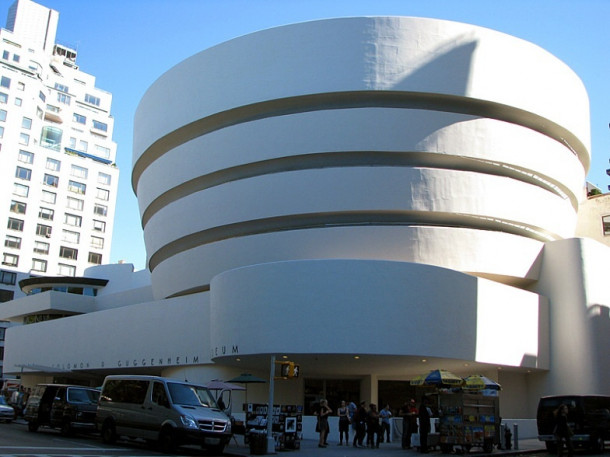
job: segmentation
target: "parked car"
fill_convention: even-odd
[[[568,423],[574,433],[572,440],[574,446],[586,448],[596,452],[604,451],[605,441],[610,440],[610,396],[590,395],[562,395],[543,397],[539,400],[537,415],[538,439],[545,442],[547,450],[553,453],[557,450],[554,433],[555,423],[555,412],[561,404],[565,404],[568,408]]]
[[[177,446],[185,444],[198,444],[210,451],[220,454],[232,436],[231,421],[227,415],[219,409],[212,394],[206,387],[176,380],[152,376],[108,376],[103,383],[96,421],[104,443],[113,443],[120,436],[144,439],[150,441],[157,441],[164,452],[173,452]]]
[[[74,431],[96,431],[95,419],[100,390],[83,386],[56,384],[42,384],[34,388],[25,407],[24,417],[28,424],[28,429],[33,432],[37,431],[40,426],[46,426],[60,429],[62,434],[67,435]]]
[[[0,421],[10,423],[15,417],[15,412],[13,408],[7,402],[4,396],[0,396]]]

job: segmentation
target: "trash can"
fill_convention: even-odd
[[[249,433],[249,439],[250,455],[265,455],[267,451],[267,436],[266,432],[254,430]]]

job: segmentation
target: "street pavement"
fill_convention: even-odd
[[[318,440],[302,440],[300,450],[295,450],[277,451],[277,453],[283,457],[289,457],[289,454],[293,453],[295,457],[417,457],[422,454],[413,449],[407,450],[402,450],[400,442],[382,443],[379,448],[355,448],[352,446],[338,446],[337,442],[330,442],[326,448],[318,448]],[[526,439],[524,440],[519,440],[519,449],[505,450],[494,449],[493,454],[487,454],[483,452],[477,452],[477,448],[473,448],[468,455],[475,457],[482,457],[489,456],[502,457],[547,452],[543,443],[536,439]],[[233,439],[230,445],[225,448],[225,454],[239,456],[247,456],[251,455],[249,446],[243,444],[243,437],[237,437],[237,443]],[[437,449],[433,449],[428,454],[436,455],[439,457],[445,456]]]

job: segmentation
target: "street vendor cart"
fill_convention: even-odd
[[[439,436],[441,451],[445,453],[451,453],[457,446],[461,447],[462,452],[469,452],[472,447],[482,447],[484,452],[489,453],[500,443],[500,430],[499,399],[497,395],[486,395],[482,392],[478,393],[469,393],[463,391],[439,393]]]

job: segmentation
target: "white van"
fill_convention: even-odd
[[[152,376],[116,375],[106,377],[103,384],[96,417],[97,426],[105,443],[113,443],[120,436],[144,439],[148,441],[157,441],[164,452],[173,452],[177,446],[185,444],[199,444],[204,448],[220,454],[231,438],[231,420],[217,406],[213,396],[206,387],[182,381]]]

